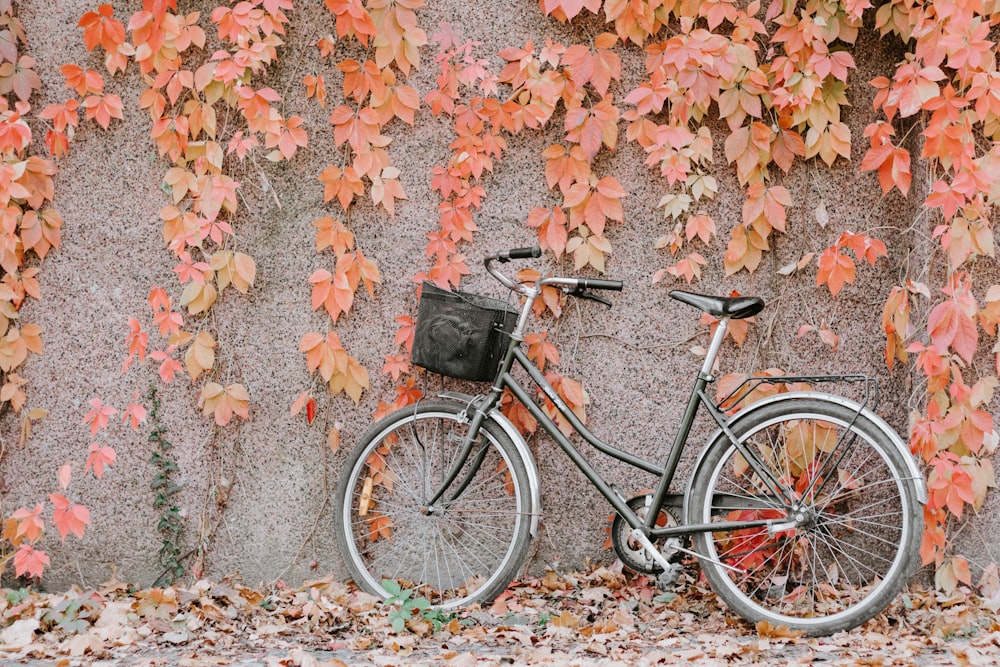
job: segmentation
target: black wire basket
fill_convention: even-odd
[[[413,363],[431,372],[455,378],[473,381],[490,381],[494,378],[511,333],[516,325],[518,311],[505,301],[465,292],[444,290],[429,282],[423,282],[411,358]]]

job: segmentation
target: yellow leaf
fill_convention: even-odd
[[[192,281],[186,285],[181,297],[181,306],[188,306],[189,314],[192,315],[208,311],[214,303],[217,297],[217,290],[207,281],[203,284]]]
[[[564,610],[561,615],[552,619],[551,622],[553,626],[564,628],[577,628],[580,624],[580,620],[568,611]]]
[[[231,420],[234,414],[248,420],[248,393],[243,385],[234,384],[224,388],[219,383],[209,382],[202,390],[199,401],[205,416],[213,415],[216,423],[221,426],[227,425]]]
[[[224,290],[230,283],[232,279],[232,263],[233,255],[232,251],[226,250],[219,250],[214,253],[211,258],[209,263],[211,267],[216,273],[216,280],[220,290]]]
[[[249,255],[239,252],[235,252],[233,259],[233,265],[234,273],[232,277],[232,283],[238,290],[245,294],[254,283],[256,272],[256,266],[254,260]]]
[[[371,505],[374,481],[372,477],[368,476],[365,480],[363,487],[361,496],[358,507],[358,515],[361,517],[366,517]]]
[[[217,344],[209,332],[201,332],[195,338],[193,342],[186,352],[184,358],[188,373],[194,382],[202,372],[211,369],[214,364],[215,356],[214,349]]]

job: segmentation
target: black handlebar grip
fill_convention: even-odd
[[[623,288],[623,282],[616,280],[590,279],[580,278],[578,283],[580,288],[587,289],[592,289],[616,291],[621,291]]]
[[[541,256],[541,249],[537,246],[527,248],[520,248],[512,249],[508,251],[500,253],[500,257],[507,259],[522,259],[537,258]]]

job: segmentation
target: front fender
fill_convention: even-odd
[[[770,405],[800,399],[809,399],[830,402],[858,412],[884,433],[902,456],[908,471],[917,488],[918,500],[923,504],[927,504],[927,491],[925,478],[916,460],[903,440],[882,418],[867,408],[862,408],[860,404],[848,398],[823,392],[803,391],[776,394],[749,405],[738,412],[729,422],[729,428],[734,429],[755,411]],[[708,439],[697,460],[688,479],[685,499],[684,516],[687,517],[687,499],[691,497],[692,485],[711,447],[721,438],[726,439],[721,429],[717,429]]]
[[[531,505],[530,512],[531,516],[530,533],[533,538],[537,537],[541,516],[540,480],[535,459],[525,439],[509,419],[505,417],[498,408],[494,408],[488,415],[508,436],[513,443],[525,466],[528,476]],[[467,405],[473,403],[481,398],[457,392],[441,392],[437,395],[442,398],[459,401]]]

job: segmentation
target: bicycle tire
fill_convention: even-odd
[[[366,592],[385,599],[391,594],[382,587],[382,580],[389,579],[442,609],[492,601],[517,574],[529,550],[532,503],[527,470],[514,444],[498,425],[488,418],[480,430],[479,443],[487,448],[472,480],[447,508],[426,514],[426,502],[452,465],[468,428],[464,404],[434,399],[403,408],[374,424],[345,464],[337,492],[336,532],[340,553],[355,583]],[[476,447],[453,486],[460,485],[480,449]]]
[[[716,594],[732,609],[751,623],[765,621],[812,635],[824,635],[856,627],[885,609],[907,582],[917,563],[924,519],[919,492],[901,452],[882,428],[846,405],[814,398],[801,398],[765,406],[734,422],[733,433],[741,444],[756,453],[797,498],[788,503],[771,491],[724,434],[717,439],[694,474],[687,515],[688,524],[735,520],[772,519],[801,516],[807,521],[789,530],[772,530],[762,527],[694,534],[695,549],[702,557],[701,568]],[[738,568],[738,573],[718,563]]]

